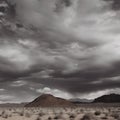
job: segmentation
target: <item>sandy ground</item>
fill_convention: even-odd
[[[0,108],[0,120],[120,120],[120,107],[76,107],[74,108]]]

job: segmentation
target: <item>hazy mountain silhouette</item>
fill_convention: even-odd
[[[24,103],[2,103],[1,102],[0,107],[23,107],[27,104],[29,103],[26,102]]]
[[[70,107],[68,106],[73,106],[74,104],[67,100],[61,98],[55,97],[52,95],[48,94],[44,94],[42,95],[31,102],[24,106],[27,107],[61,107],[65,106]]]
[[[76,104],[85,103],[90,103],[94,100],[90,99],[92,100],[86,99],[72,98],[74,99],[70,99],[71,102]]]
[[[120,103],[120,95],[116,94],[112,94],[108,95],[104,95],[95,99],[93,102],[96,103],[100,102],[103,103]]]

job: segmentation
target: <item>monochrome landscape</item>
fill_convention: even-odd
[[[120,1],[118,0],[0,0],[0,120],[56,120],[54,119],[63,120],[120,120]]]

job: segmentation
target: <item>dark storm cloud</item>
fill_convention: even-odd
[[[91,95],[91,98],[102,94],[107,93],[110,91],[116,91],[120,86],[119,78],[120,72],[119,73],[120,59],[120,44],[119,40],[120,38],[119,31],[120,33],[119,20],[119,12],[109,8],[111,3],[100,0],[85,0],[76,0],[72,1],[66,0],[26,0],[8,0],[16,4],[16,9],[17,19],[24,24],[24,28],[18,29],[13,22],[10,28],[11,28],[13,34],[10,35],[6,34],[6,37],[0,37],[0,71],[1,93],[2,95],[6,94],[5,99],[8,95],[8,99],[16,99],[17,102],[19,98],[21,102],[25,95],[29,94],[29,99],[31,95],[32,96],[36,96],[41,93],[45,92],[61,96],[63,93],[68,98],[74,95],[81,97],[81,95]],[[14,91],[17,91],[22,96],[21,100],[19,97]],[[56,3],[59,10],[56,13]],[[9,97],[10,93],[13,98]]]
[[[105,0],[103,1],[109,2],[110,5],[113,10],[119,10],[120,8],[120,1],[118,0]]]

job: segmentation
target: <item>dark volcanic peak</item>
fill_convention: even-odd
[[[94,102],[96,103],[100,102],[98,103],[120,103],[120,95],[116,94],[112,94],[108,95],[104,95],[95,99]]]
[[[26,105],[25,107],[61,107],[65,106],[70,107],[74,105],[74,104],[71,103],[71,102],[61,98],[55,97],[52,95],[48,94],[44,94],[42,95],[31,102]]]

